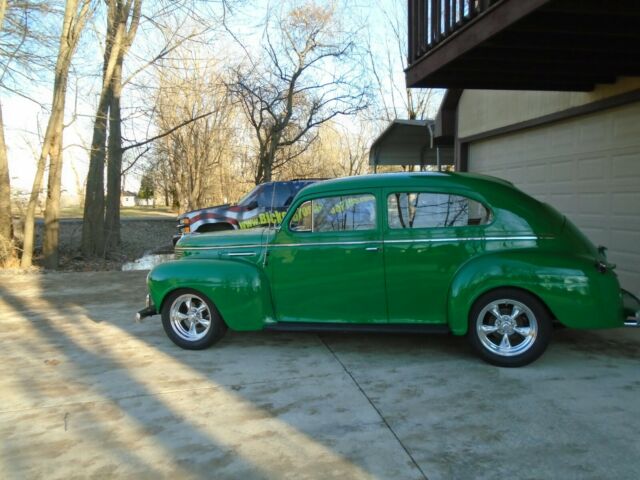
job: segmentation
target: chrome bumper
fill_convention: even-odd
[[[625,315],[625,319],[624,323],[625,327],[640,328],[640,300],[636,296],[629,292],[623,289],[621,292],[623,301]]]
[[[640,327],[640,312],[637,312],[635,316],[631,316],[626,319],[624,323],[625,327],[629,327],[636,328]]]
[[[135,319],[137,323],[141,322],[144,318],[155,315],[158,313],[155,307],[151,302],[150,296],[147,294],[146,301],[146,308],[139,310],[136,314]]]

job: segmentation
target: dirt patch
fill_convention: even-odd
[[[85,271],[120,270],[124,263],[133,261],[148,253],[168,253],[173,251],[172,242],[172,237],[176,232],[176,218],[169,217],[167,218],[126,218],[121,221],[121,234],[122,244],[119,251],[109,254],[108,258],[86,259],[82,256],[80,247],[82,228],[82,221],[78,219],[61,219],[60,224],[60,270],[67,271]],[[39,220],[36,225],[36,234],[34,254],[34,264],[38,270],[42,263],[42,249],[43,223]]]

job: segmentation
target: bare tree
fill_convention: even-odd
[[[143,15],[142,0],[105,0],[108,12],[101,93],[95,118],[83,218],[82,249],[85,256],[102,255],[118,249],[120,242],[120,198],[124,173],[128,172],[148,149],[147,145],[153,141],[154,137],[123,145],[123,119],[121,105],[123,87],[145,69],[160,62],[182,44],[210,30],[212,25],[203,25],[205,21],[190,5],[195,2],[188,0],[155,2],[153,14]],[[134,40],[142,17],[166,38],[164,46],[150,58],[146,60],[124,79],[123,72],[124,60]],[[123,167],[124,153],[143,146],[142,153],[135,155],[130,165]],[[183,27],[188,19],[200,24],[200,28],[192,29],[189,34],[184,34]],[[159,18],[168,17],[170,25],[175,19],[173,30],[160,23]],[[229,8],[229,0],[218,0],[224,12]],[[107,163],[106,200],[104,194],[104,170]],[[216,24],[217,20],[212,14],[208,21]],[[186,122],[195,121],[190,117]]]
[[[49,171],[48,175],[43,248],[45,259],[45,267],[56,268],[58,263],[59,217],[62,165],[62,152],[66,93],[71,62],[87,19],[93,11],[91,0],[66,0],[54,73],[53,96],[50,115],[43,140],[42,148],[37,163],[37,170],[25,219],[24,243],[21,266],[30,267],[32,262],[35,210],[47,162]]]
[[[7,154],[4,132],[4,125],[2,117],[2,108],[0,104],[0,250],[0,263],[4,263],[7,257],[13,257],[12,239],[13,235],[13,230],[11,208],[11,193]],[[0,32],[4,23],[4,19],[7,8],[7,0],[0,0]]]
[[[375,40],[371,38],[372,34],[370,31],[367,46],[369,60],[368,64],[376,93],[376,100],[373,110],[375,118],[384,121],[383,129],[387,123],[397,118],[416,119],[425,119],[433,112],[438,95],[436,90],[430,89],[410,89],[406,87],[402,73],[407,67],[408,52],[407,47],[407,2],[399,2],[395,0],[377,0],[376,7],[385,20],[385,26],[383,35],[378,29],[374,34]]]
[[[48,46],[48,39],[42,32],[42,20],[53,8],[46,3],[34,0],[0,0],[0,86],[2,90],[34,101],[24,91],[24,85],[32,85],[37,76],[36,71],[43,66],[49,66],[45,47]],[[0,263],[3,261],[1,257],[6,256],[5,261],[16,257],[13,241],[13,228],[11,206],[11,193],[7,151],[4,130],[4,121],[0,104],[0,246],[4,255],[0,254]]]
[[[235,69],[233,81],[230,85],[230,89],[243,106],[247,118],[252,128],[257,147],[254,181],[258,183],[271,180],[275,171],[302,154],[317,138],[316,127],[340,115],[352,115],[365,108],[367,101],[366,88],[359,84],[357,68],[359,64],[353,57],[355,45],[353,34],[340,35],[334,8],[330,6],[321,6],[313,2],[308,2],[300,6],[292,8],[279,16],[274,25],[267,19],[264,35],[263,47],[264,61],[256,59]]]
[[[91,0],[66,0],[63,22],[55,71],[51,112],[44,139],[40,161],[49,158],[49,167],[47,189],[47,198],[44,217],[45,224],[43,245],[44,263],[47,268],[58,268],[59,217],[62,167],[62,153],[65,105],[68,77],[72,59],[86,21],[91,12]]]
[[[221,68],[214,59],[206,61],[199,58],[200,51],[182,50],[176,54],[172,65],[165,66],[159,74],[159,85],[154,108],[157,130],[168,131],[174,126],[185,123],[185,119],[198,118],[156,141],[154,147],[154,154],[160,166],[159,176],[169,175],[173,192],[182,210],[198,208],[220,201],[224,196],[224,171],[232,161],[234,147],[238,145],[237,130],[238,109],[233,105],[220,72]]]
[[[105,0],[107,7],[107,23],[103,61],[102,84],[94,124],[90,155],[90,164],[87,179],[83,218],[82,249],[85,255],[104,254],[106,248],[111,248],[119,243],[120,238],[119,231],[120,221],[119,216],[122,157],[121,113],[120,108],[122,85],[122,70],[125,56],[132,44],[136,34],[141,14],[142,0]],[[104,181],[104,171],[107,152],[107,131],[109,127],[108,151],[109,155],[108,177],[107,181],[108,195],[105,214]],[[106,229],[109,245],[104,244]]]
[[[279,178],[328,178],[357,175],[368,173],[369,169],[368,162],[368,153],[371,140],[371,132],[366,122],[362,119],[357,122],[353,122],[349,128],[333,121],[325,123],[318,128],[318,139],[301,155],[283,167],[279,173]]]

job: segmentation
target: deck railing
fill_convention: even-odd
[[[419,58],[455,32],[487,10],[493,5],[506,0],[408,0],[408,54],[409,65],[413,64]]]

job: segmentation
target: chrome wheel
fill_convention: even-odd
[[[172,303],[169,312],[170,325],[175,334],[186,341],[193,342],[202,339],[207,333],[211,327],[211,313],[207,304],[204,299],[194,294],[189,293],[178,296]]]
[[[482,309],[476,319],[476,332],[482,346],[491,352],[500,356],[509,357],[519,355],[529,350],[535,343],[538,333],[538,322],[532,310],[524,304],[518,301],[510,299],[500,299],[491,302]]]

